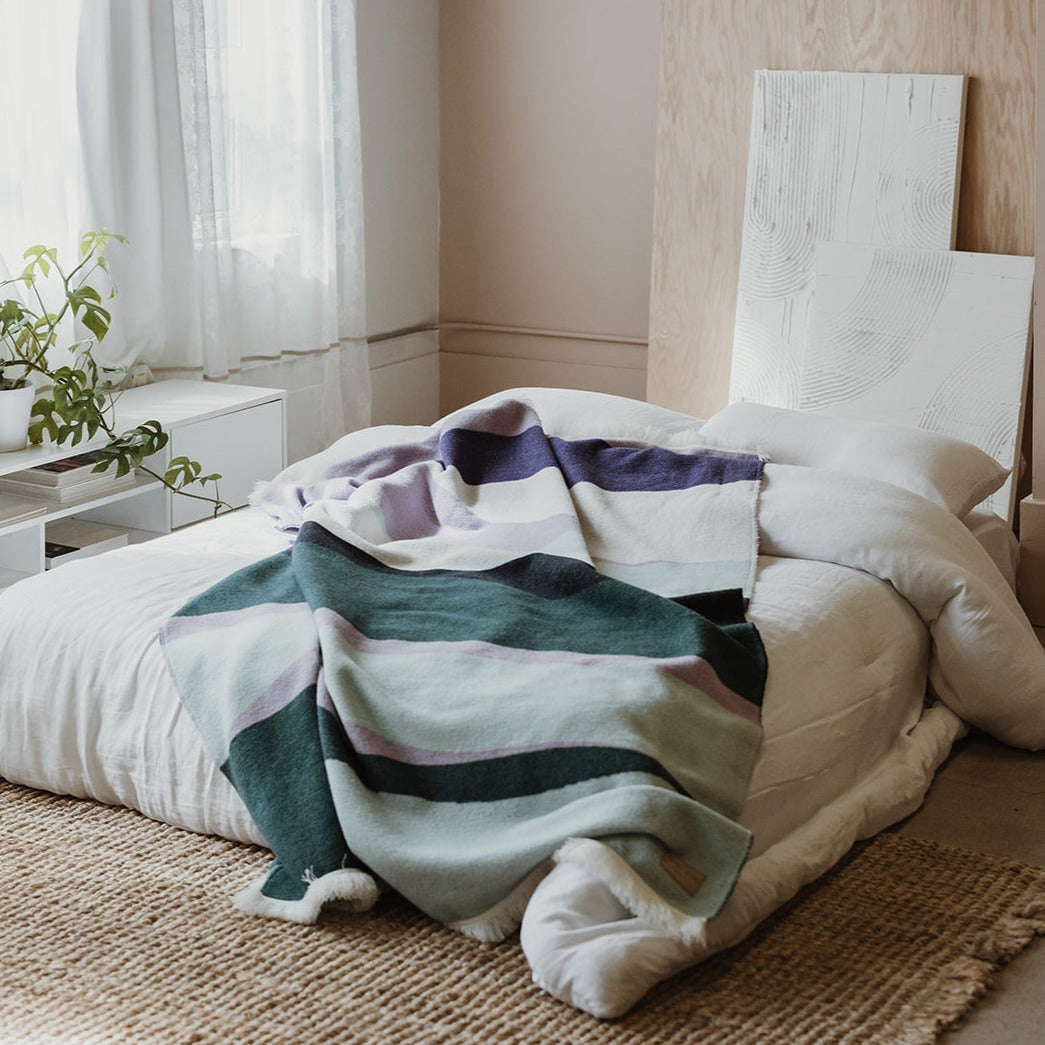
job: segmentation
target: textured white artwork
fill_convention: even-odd
[[[932,429],[972,443],[1017,472],[1029,362],[1029,337],[1034,258],[831,243],[817,246],[815,278],[800,385],[800,409]],[[1012,478],[988,502],[996,513],[1012,522],[1016,488]]]
[[[813,273],[815,244],[824,240],[947,249],[953,246],[965,95],[964,76],[768,71],[756,72],[729,398],[796,408]]]

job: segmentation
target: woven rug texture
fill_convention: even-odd
[[[1045,869],[887,833],[865,846],[757,930],[748,941],[658,986],[635,1010],[617,1022],[601,1022],[557,1002],[533,985],[517,940],[486,946],[446,929],[391,895],[366,915],[328,914],[314,927],[243,916],[231,906],[230,895],[264,871],[270,857],[264,850],[183,832],[126,810],[35,792],[0,781],[0,879],[5,900],[0,922],[0,1042],[93,1045],[101,1043],[261,1045],[265,1043],[544,1043],[647,1045],[789,1045],[870,1042],[910,1045],[933,1041],[987,990],[996,970],[1045,930]]]

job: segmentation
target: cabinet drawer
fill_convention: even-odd
[[[201,463],[205,473],[220,472],[219,492],[222,499],[235,507],[244,506],[257,481],[271,479],[283,466],[283,410],[281,402],[270,402],[178,426],[172,430],[168,451],[171,458],[186,456]],[[212,513],[209,505],[183,496],[174,496],[172,500],[172,527],[180,527],[207,517]]]

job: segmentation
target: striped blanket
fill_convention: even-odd
[[[293,547],[230,576],[183,607],[160,634],[172,677],[210,752],[245,801],[275,855],[267,875],[236,897],[242,910],[309,922],[331,898],[368,908],[383,881],[439,920],[487,940],[514,930],[530,893],[555,858],[585,859],[629,907],[671,930],[714,914],[726,899],[749,849],[749,833],[735,823],[760,739],[759,712],[767,664],[756,632],[743,619],[743,589],[753,574],[762,461],[749,455],[557,436],[528,402],[507,399],[373,446],[373,433],[347,437],[320,457],[286,470],[259,498],[280,522],[298,528]]]

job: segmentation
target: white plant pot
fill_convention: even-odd
[[[35,390],[32,384],[22,388],[0,390],[0,452],[16,451],[26,448],[30,416]]]

